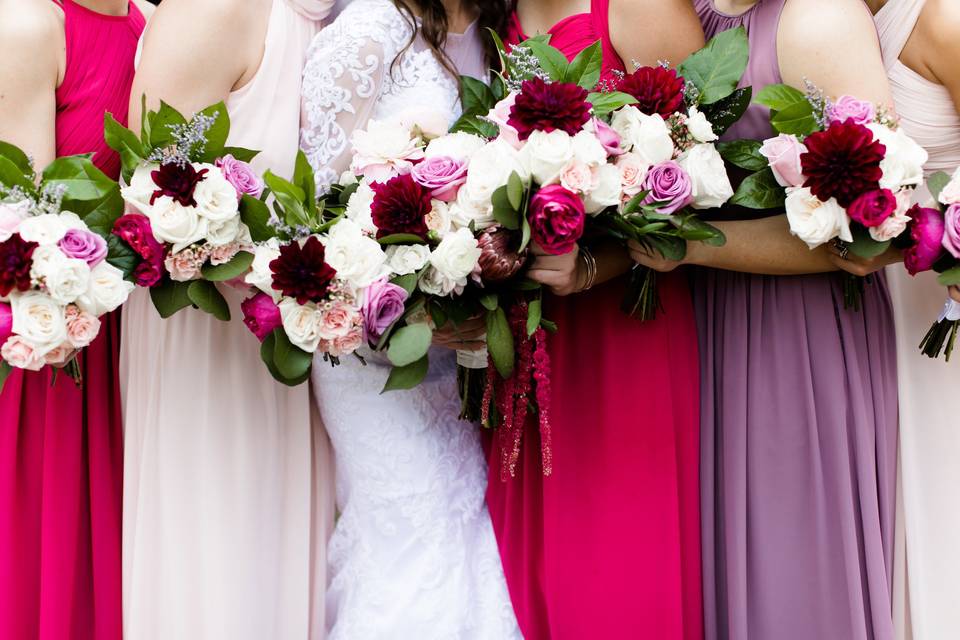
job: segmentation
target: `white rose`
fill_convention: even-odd
[[[649,162],[643,157],[632,152],[627,152],[617,157],[616,162],[616,166],[620,172],[622,189],[625,195],[632,197],[636,195],[642,191],[645,179],[650,167]]]
[[[657,164],[673,159],[674,145],[667,124],[659,114],[647,115],[639,111],[636,107],[626,106],[617,111],[613,117],[611,125],[621,136],[629,149],[641,155],[652,164]]]
[[[453,224],[450,204],[439,200],[434,199],[432,202],[432,209],[425,217],[425,222],[428,230],[437,233],[441,238],[451,231]]]
[[[521,151],[521,155],[529,169],[534,180],[541,185],[545,185],[555,182],[558,178],[560,172],[573,157],[573,146],[571,136],[562,130],[555,130],[551,132],[535,131],[531,133]]]
[[[586,130],[582,130],[575,135],[572,140],[572,147],[573,155],[578,161],[591,167],[595,167],[606,163],[607,157],[607,152],[594,133]]]
[[[324,241],[326,262],[337,271],[337,277],[345,281],[352,286],[358,288],[366,287],[387,274],[386,255],[379,243],[374,239],[365,235],[357,224],[348,219],[343,219],[332,227]]]
[[[419,137],[412,136],[410,129],[396,122],[369,120],[365,130],[355,130],[351,138],[354,154],[350,168],[355,174],[364,175],[371,180],[385,180],[399,173],[408,173],[414,161],[423,157]]]
[[[311,302],[301,306],[293,299],[288,298],[281,301],[278,306],[281,314],[282,323],[284,330],[292,344],[309,353],[315,352],[320,342],[320,330],[322,315],[316,304]]]
[[[124,304],[135,287],[133,283],[124,280],[122,271],[104,261],[91,270],[87,291],[77,298],[76,303],[82,310],[97,317],[115,310]]]
[[[243,235],[241,227],[245,227],[240,221],[240,217],[235,216],[221,221],[208,221],[205,237],[212,246],[224,246],[232,243],[236,241]]]
[[[397,275],[406,275],[414,273],[421,269],[426,265],[430,258],[430,248],[426,245],[395,245],[386,248],[387,264],[391,271]]]
[[[418,286],[420,290],[428,295],[441,296],[449,296],[450,294],[462,292],[465,282],[461,282],[445,277],[439,270],[430,265],[426,270],[421,278],[419,279]]]
[[[129,185],[122,187],[121,194],[124,200],[132,205],[146,215],[152,207],[150,203],[153,193],[158,189],[152,178],[152,172],[160,168],[155,164],[149,165],[141,165],[137,167],[130,181]]]
[[[447,109],[432,108],[421,106],[413,106],[405,109],[399,113],[392,116],[391,120],[408,131],[418,130],[426,139],[435,138],[444,134],[449,130],[451,123],[451,113]]]
[[[852,243],[852,236],[846,212],[833,197],[825,203],[812,194],[809,188],[799,187],[787,188],[786,211],[792,233],[813,249],[835,238]]]
[[[182,206],[171,198],[165,196],[158,199],[148,215],[155,238],[159,241],[172,244],[174,253],[178,252],[190,245],[204,238],[207,231],[208,221],[200,217],[195,208]]]
[[[446,156],[463,161],[468,160],[475,153],[486,144],[486,140],[476,135],[463,132],[455,132],[431,140],[425,150],[425,158]]]
[[[698,144],[691,148],[680,157],[678,162],[691,178],[693,201],[691,205],[694,209],[710,209],[719,207],[728,201],[734,193],[723,159],[712,144]]]
[[[433,267],[443,276],[447,279],[456,281],[460,287],[466,284],[466,279],[476,268],[481,252],[478,242],[469,229],[459,229],[458,231],[447,235],[432,252],[430,262]]]
[[[510,175],[515,171],[525,182],[531,175],[519,152],[506,142],[498,139],[487,144],[475,153],[470,162],[466,182],[459,191],[457,201],[461,208],[460,215],[474,221],[478,229],[494,223],[491,198],[494,191],[507,183]]]
[[[688,118],[686,123],[688,131],[695,141],[702,143],[707,143],[719,140],[706,116],[695,107],[691,107],[688,114]]]
[[[34,346],[28,341],[17,335],[11,335],[3,344],[0,348],[0,358],[12,367],[32,371],[40,371],[46,363],[42,354],[38,354]]]
[[[903,187],[921,185],[924,178],[923,168],[929,157],[927,151],[906,134],[902,128],[895,131],[881,124],[873,123],[868,125],[877,140],[886,147],[885,157],[880,165],[883,175],[880,181],[880,187],[896,191]]]
[[[371,208],[374,200],[375,195],[369,184],[362,182],[352,196],[351,196],[345,209],[345,217],[355,222],[365,231],[371,233],[375,233],[377,229],[373,221]]]
[[[254,257],[250,271],[245,277],[246,283],[271,296],[275,302],[279,301],[282,293],[272,288],[273,276],[269,264],[280,256],[279,242],[276,238],[272,238],[266,242],[257,245],[254,250]]]
[[[221,169],[211,164],[198,164],[194,166],[198,172],[207,169],[203,179],[195,186],[194,197],[197,203],[197,214],[213,222],[221,222],[238,216],[239,208],[236,189],[223,175]]]
[[[80,295],[86,291],[89,282],[90,270],[89,266],[85,261],[66,257],[56,246],[43,245],[34,250],[31,268],[31,277],[34,281],[42,282],[49,296],[59,303],[64,305],[73,302]]]
[[[17,230],[23,240],[37,243],[41,245],[56,245],[71,227],[75,226],[86,229],[86,225],[81,226],[72,224],[74,220],[61,214],[43,214],[43,215],[28,217],[21,222]],[[79,223],[79,217],[75,220]]]
[[[40,292],[31,291],[26,293],[17,293],[10,296],[13,320],[12,331],[29,342],[34,348],[37,356],[41,358],[67,340],[67,334],[64,308],[50,297]]]
[[[587,214],[594,215],[606,208],[620,204],[622,191],[621,184],[621,173],[617,166],[609,164],[604,164],[594,169],[594,176],[595,186],[591,192],[584,197],[585,210]]]

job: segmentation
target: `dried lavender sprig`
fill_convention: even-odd
[[[507,66],[510,71],[509,76],[506,80],[507,87],[511,91],[519,91],[523,82],[538,77],[546,80],[549,76],[540,66],[539,59],[526,47],[516,46],[506,56]]]
[[[807,78],[804,78],[806,96],[813,109],[813,115],[819,127],[824,128],[828,127],[827,115],[832,104],[824,91]]]
[[[174,142],[163,148],[154,150],[148,157],[148,161],[163,164],[176,164],[181,167],[189,163],[191,157],[196,157],[204,152],[207,142],[207,134],[214,125],[219,114],[215,112],[211,114],[197,113],[185,124],[167,124]]]

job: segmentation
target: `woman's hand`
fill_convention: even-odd
[[[440,329],[433,332],[433,345],[445,348],[461,351],[479,351],[486,347],[485,335],[486,331],[486,321],[481,315],[461,323],[455,327],[452,322],[448,322]]]
[[[584,286],[585,276],[578,246],[568,253],[561,255],[550,255],[534,242],[531,246],[531,250],[535,258],[527,274],[530,279],[546,287],[554,294],[560,296],[566,296],[581,291]]]
[[[637,241],[631,240],[628,243],[628,248],[631,258],[637,263],[654,271],[664,273],[670,272],[683,265],[685,261],[678,261],[667,259],[654,249],[646,247]]]
[[[901,250],[891,247],[884,253],[870,259],[860,257],[853,254],[849,250],[832,243],[829,248],[830,260],[838,269],[859,277],[865,277],[874,273],[889,265],[904,261]]]

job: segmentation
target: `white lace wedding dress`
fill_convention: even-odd
[[[330,580],[327,597],[330,640],[507,640],[521,637],[509,598],[491,523],[484,500],[487,475],[477,427],[458,421],[454,352],[432,349],[430,375],[415,391],[380,393],[390,369],[381,357],[366,353],[367,366],[350,357],[334,369],[318,358],[312,371],[315,394],[335,451],[338,504],[341,514],[328,549]],[[330,185],[349,164],[349,137],[354,129],[363,127],[370,118],[382,120],[419,108],[437,111],[452,119],[459,111],[457,86],[419,37],[406,50],[413,28],[390,0],[354,0],[332,24],[319,33],[309,51],[304,73],[302,145],[317,173],[320,188]],[[449,34],[445,50],[460,72],[480,77],[485,66],[475,25],[462,35]]]

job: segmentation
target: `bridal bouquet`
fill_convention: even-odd
[[[812,86],[806,93],[785,85],[771,85],[760,92],[756,101],[771,108],[771,122],[779,135],[763,142],[739,141],[726,148],[725,157],[736,165],[755,171],[741,186],[731,202],[754,208],[785,207],[791,231],[813,249],[833,240],[853,254],[866,258],[877,257],[895,243],[899,246],[909,241],[910,205],[914,189],[923,182],[923,166],[927,159],[926,151],[897,126],[897,121],[887,110],[849,96],[831,102]],[[859,308],[863,280],[850,276],[845,279],[845,302],[848,307]]]
[[[93,165],[88,156],[58,158],[37,177],[26,154],[11,145],[0,143],[0,388],[12,367],[36,371],[47,365],[66,369],[79,384],[80,372],[75,355],[95,339],[101,327],[100,316],[113,311],[125,302],[134,285],[125,281],[123,273],[114,263],[122,262],[108,240],[110,222],[122,213],[123,204],[117,185]]]
[[[105,130],[107,143],[122,155],[124,182],[121,195],[134,211],[117,219],[112,232],[120,239],[132,266],[131,276],[136,285],[149,288],[156,310],[165,318],[191,305],[224,320],[230,320],[229,307],[214,283],[230,281],[244,274],[253,260],[252,241],[265,238],[266,205],[261,201],[265,185],[247,163],[257,152],[224,146],[231,127],[227,111],[222,102],[201,111],[188,120],[170,106],[162,103],[158,111],[144,111],[140,138],[106,114]]]

